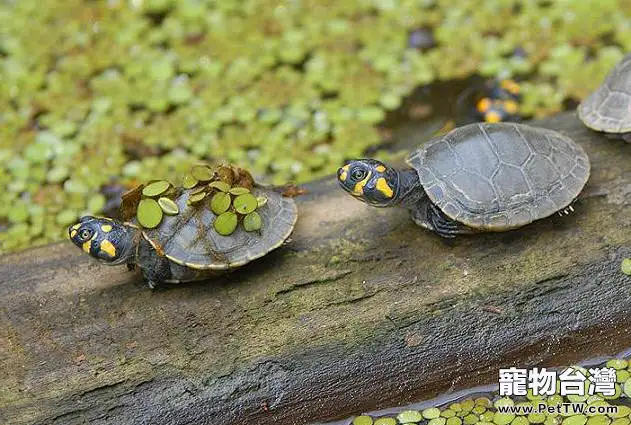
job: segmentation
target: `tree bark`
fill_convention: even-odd
[[[631,306],[631,278],[620,271],[621,259],[631,255],[631,146],[586,130],[571,112],[548,120],[535,123],[567,134],[586,148],[592,162],[592,176],[572,215],[545,219],[515,231],[444,240],[413,225],[405,210],[369,208],[338,189],[333,178],[307,185],[308,195],[297,198],[300,216],[291,243],[248,266],[212,282],[182,285],[155,291],[145,288],[138,274],[97,264],[66,242],[0,257],[0,422],[15,424],[301,424],[328,420],[429,397],[443,391],[496,380],[498,367],[566,364],[597,355],[612,354],[631,345],[628,323]]]

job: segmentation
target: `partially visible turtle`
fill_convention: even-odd
[[[581,121],[589,128],[593,130],[603,132],[610,138],[619,138],[631,143],[631,54],[629,54],[609,73],[604,82],[598,89],[582,101],[578,108],[578,114]]]
[[[402,206],[410,210],[413,222],[444,237],[488,231],[498,232],[517,228],[559,212],[567,214],[573,210],[572,204],[587,182],[590,172],[590,163],[585,151],[568,137],[551,130],[513,123],[482,123],[463,126],[432,140],[411,153],[407,160],[411,169],[397,170],[373,159],[353,160],[338,170],[338,181],[342,188],[358,199],[376,207]]]
[[[127,264],[130,269],[137,265],[151,288],[160,283],[175,283],[205,279],[224,271],[242,266],[281,246],[293,230],[297,217],[297,208],[294,200],[272,189],[254,185],[249,189],[241,187],[230,189],[229,185],[204,181],[186,185],[190,188],[170,188],[172,203],[162,199],[171,199],[164,195],[157,201],[168,206],[158,221],[150,224],[151,228],[143,227],[140,223],[152,220],[139,215],[128,222],[90,216],[82,217],[78,223],[69,227],[69,236],[73,243],[92,256],[110,265]],[[256,207],[237,203],[237,197],[250,193],[257,203]],[[215,213],[218,207],[233,224],[217,226],[217,217],[224,215]],[[227,198],[227,204],[219,207],[211,204],[216,194],[221,198]],[[145,197],[150,204],[159,202]],[[138,199],[132,203],[138,206]]]
[[[460,94],[457,101],[457,114],[467,116],[466,123],[471,122],[473,120],[494,123],[498,122],[517,121],[522,120],[519,113],[521,98],[521,87],[517,82],[511,79],[493,80],[488,80],[483,83],[474,83]]]

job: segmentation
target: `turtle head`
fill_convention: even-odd
[[[381,207],[387,207],[395,204],[398,193],[399,183],[399,174],[397,170],[384,164],[379,161],[371,159],[359,159],[350,161],[338,170],[337,177],[339,183],[341,187],[353,196],[362,201],[374,206]]]
[[[138,230],[132,226],[117,221],[112,219],[89,216],[82,216],[78,222],[68,228],[69,236],[70,240],[78,247],[93,257],[111,265],[116,265],[128,262],[135,254],[135,246],[137,242]]]

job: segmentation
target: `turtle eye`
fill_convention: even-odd
[[[86,241],[90,239],[92,237],[93,233],[92,229],[88,228],[82,228],[79,233],[79,237],[82,241]]]
[[[362,180],[366,177],[367,173],[367,171],[365,169],[361,168],[355,168],[351,173],[353,180],[357,181],[361,181]]]

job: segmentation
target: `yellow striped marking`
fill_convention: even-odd
[[[77,232],[77,230],[73,228],[70,233],[70,237],[73,238],[76,236]]]
[[[87,241],[82,244],[82,248],[84,252],[89,253],[90,253],[90,249],[92,240],[94,240],[96,236],[96,233],[95,233],[90,240]]]
[[[342,173],[340,173],[339,178],[339,180],[343,182],[346,181],[348,173],[349,167],[349,165],[346,165],[342,167]]]
[[[388,198],[392,198],[393,194],[393,191],[387,183],[385,179],[382,177],[377,179],[376,186],[377,190],[379,190],[382,194]]]
[[[74,225],[70,228],[73,230],[78,230],[81,225],[81,223],[79,223]]]
[[[380,165],[376,167],[376,171],[380,172],[381,173],[385,172],[386,171],[386,167],[382,165]]]
[[[101,226],[101,230],[106,233],[110,232],[111,231],[113,227],[111,225],[107,224]]]
[[[372,174],[373,173],[369,171],[366,177],[355,185],[353,191],[353,195],[358,196],[360,196],[364,194],[363,189],[365,185],[366,185]]]
[[[111,257],[115,257],[116,255],[116,249],[112,243],[108,240],[103,240],[100,244],[100,249],[101,251],[106,253]]]

